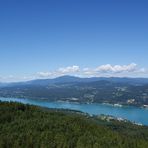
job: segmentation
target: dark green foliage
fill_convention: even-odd
[[[75,113],[71,111],[57,110],[51,110],[29,105],[25,105],[18,103],[12,103],[0,102],[0,148],[148,148],[148,127],[142,127],[128,123],[121,123],[117,121],[107,122],[97,118],[98,117],[90,117],[79,112]]]

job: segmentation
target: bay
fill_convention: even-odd
[[[22,102],[20,103],[35,105],[43,107],[52,108],[70,109],[75,110],[81,111],[87,113],[91,115],[97,115],[101,114],[110,115],[114,116],[118,118],[121,118],[129,120],[133,122],[139,123],[144,125],[148,125],[148,109],[144,108],[129,106],[125,106],[119,107],[121,106],[116,106],[105,104],[91,103],[93,104],[84,104],[65,102],[50,102],[46,100],[37,100],[33,99],[11,98],[0,98],[1,101],[5,101]]]

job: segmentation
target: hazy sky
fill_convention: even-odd
[[[148,4],[147,0],[58,0],[0,0],[0,81],[15,81],[45,77],[53,77],[68,74],[84,76],[117,76],[148,77]]]

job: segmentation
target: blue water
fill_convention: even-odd
[[[116,107],[111,105],[103,104],[99,104],[95,103],[91,104],[80,104],[64,102],[51,102],[43,100],[24,99],[11,98],[0,98],[1,101],[9,101],[20,102],[26,104],[38,105],[39,106],[51,108],[55,108],[70,109],[77,110],[88,113],[92,115],[92,114],[97,115],[99,114],[112,115],[116,117],[120,117],[131,121],[133,122],[140,123],[144,125],[148,125],[148,109],[147,109],[136,107],[127,106],[123,107]]]

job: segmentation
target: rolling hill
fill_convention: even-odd
[[[25,105],[18,103],[12,103],[0,102],[0,147],[23,148],[29,147],[36,148],[40,147],[47,148],[100,148],[98,147],[105,148],[144,148],[148,147],[148,126],[140,126],[132,124],[129,122],[124,122],[113,120],[105,120],[99,117],[95,116],[91,117],[88,115],[81,112],[77,112],[69,110],[62,110],[41,108],[36,106]]]

